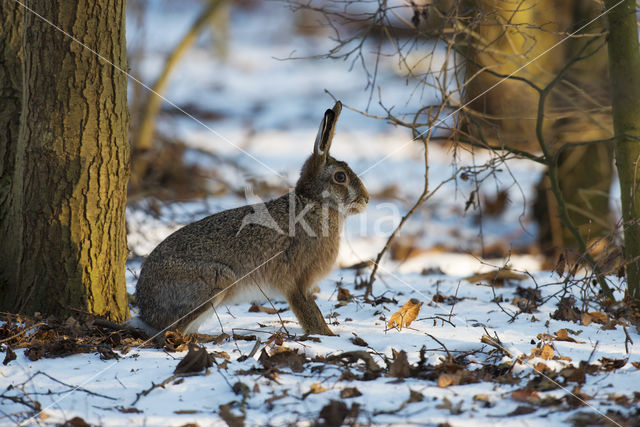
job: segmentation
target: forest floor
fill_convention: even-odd
[[[527,161],[512,159],[470,174],[468,179],[448,180],[461,167],[473,168],[495,160],[490,154],[467,152],[437,145],[430,147],[429,176],[431,190],[447,181],[409,220],[381,262],[369,302],[364,298],[370,263],[423,189],[425,169],[423,149],[408,133],[345,109],[339,121],[331,155],[348,162],[361,177],[372,197],[366,212],[347,220],[335,269],[319,283],[315,299],[337,337],[305,336],[284,300],[225,307],[201,327],[199,337],[168,334],[160,344],[79,315],[59,322],[37,317],[9,317],[0,325],[0,344],[6,356],[0,370],[0,424],[47,425],[277,425],[300,424],[503,426],[593,425],[640,426],[640,334],[637,320],[619,304],[602,308],[600,294],[583,268],[571,273],[569,266],[552,271],[535,249],[536,224],[530,220],[530,205],[542,168]],[[179,200],[135,194],[126,209],[130,256],[127,275],[128,291],[133,294],[142,259],[165,237],[185,224],[221,210],[284,194],[294,185],[301,164],[309,154],[322,113],[334,103],[325,88],[348,104],[365,110],[369,95],[358,74],[321,59],[278,61],[292,53],[313,54],[328,46],[317,38],[292,39],[281,34],[294,31],[285,10],[268,9],[269,20],[255,10],[233,11],[227,60],[216,60],[205,37],[191,50],[173,78],[167,97],[205,120],[217,134],[168,108],[162,113],[158,131],[165,139],[184,143],[183,158],[206,184],[202,197]],[[146,57],[138,64],[143,81],[153,81],[167,53],[198,12],[159,1],[145,12]],[[383,60],[378,82],[386,88],[385,98],[410,112],[412,88],[402,84],[406,79]],[[607,277],[617,299],[623,299],[623,280],[614,275]],[[130,43],[143,32],[131,22]]]

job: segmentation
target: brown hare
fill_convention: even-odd
[[[214,214],[184,227],[173,233],[157,246],[143,263],[136,290],[136,297],[140,318],[148,331],[177,330],[185,334],[197,332],[200,325],[218,306],[246,301],[262,293],[284,296],[305,332],[309,334],[333,335],[314,300],[311,291],[317,281],[330,272],[337,257],[342,227],[347,215],[363,212],[370,198],[361,181],[348,165],[328,155],[337,122],[342,106],[338,101],[333,108],[325,112],[311,155],[305,162],[294,191],[262,204],[244,206]]]

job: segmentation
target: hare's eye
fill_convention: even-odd
[[[336,183],[342,183],[346,182],[347,176],[346,178],[346,174],[342,171],[336,171],[333,176]]]

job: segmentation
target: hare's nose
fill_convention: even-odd
[[[364,190],[364,196],[365,204],[367,204],[368,203],[370,199],[368,191],[365,188]]]

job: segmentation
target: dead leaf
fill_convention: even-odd
[[[411,403],[420,402],[424,400],[424,395],[421,393],[417,391],[410,389],[410,396],[407,402],[407,403]]]
[[[546,344],[545,344],[540,348],[536,348],[538,347],[533,348],[531,354],[530,358],[536,357],[540,357],[544,359],[544,360],[548,360],[552,358],[554,354],[553,349],[550,345]]]
[[[517,273],[507,269],[499,269],[491,272],[475,274],[464,279],[471,283],[484,281],[493,282],[503,282],[510,280],[515,280],[520,281],[525,280],[529,278],[529,276]]]
[[[349,301],[353,298],[349,290],[342,287],[338,287],[338,291],[337,298],[338,301]]]
[[[607,372],[613,371],[622,367],[626,365],[628,359],[616,359],[603,357],[598,361],[600,362],[602,366],[602,370],[606,371]]]
[[[231,403],[223,404],[219,405],[219,410],[218,415],[226,422],[228,426],[233,427],[240,427],[244,426],[244,421],[245,417],[244,415],[238,416],[231,412],[231,408],[234,402],[229,402]]]
[[[355,387],[350,387],[343,389],[340,393],[340,397],[344,399],[349,398],[361,396],[363,394]]]
[[[351,342],[355,345],[363,347],[368,347],[369,345],[365,340],[353,333],[354,337],[352,339],[351,337]]]
[[[251,312],[260,312],[268,314],[277,314],[279,310],[273,309],[275,308],[269,307],[259,306],[255,304],[254,304],[252,305],[251,305],[248,311]]]
[[[178,352],[186,350],[190,347],[191,344],[196,344],[197,340],[195,336],[191,334],[186,336],[182,335],[180,332],[172,331],[166,331],[164,337],[164,347],[167,351],[174,352]]]
[[[422,304],[423,303],[413,297],[411,300],[407,301],[399,311],[392,315],[388,323],[388,328],[392,328],[396,327],[401,330],[404,327],[408,327],[417,317],[420,311]]]
[[[535,370],[540,372],[544,372],[549,370],[549,367],[545,364],[542,362],[540,362],[536,364],[534,368]]]
[[[543,359],[548,360],[552,358],[553,358],[554,354],[553,348],[549,345],[545,343],[542,348],[540,355]]]
[[[343,402],[334,400],[330,400],[330,402],[322,408],[319,415],[324,420],[326,425],[333,426],[338,426],[342,425],[344,421],[348,414],[348,410],[347,405]]]
[[[388,375],[389,377],[402,378],[406,378],[410,376],[410,367],[407,356],[406,351],[402,350],[396,354],[393,362],[390,367]]]
[[[520,405],[513,411],[506,415],[509,416],[513,416],[524,415],[532,413],[536,411],[537,409],[533,407],[529,406]]]
[[[583,313],[581,319],[583,325],[586,326],[593,322],[603,324],[607,324],[610,320],[609,316],[605,313],[601,312],[590,312],[586,313]]]
[[[6,354],[3,363],[5,366],[12,361],[17,359],[17,356],[15,352],[7,345],[6,348]]]
[[[318,394],[327,391],[327,388],[318,383],[319,382],[312,384],[310,388],[309,393],[314,394]]]
[[[190,344],[188,353],[178,364],[174,370],[174,374],[184,374],[188,373],[199,372],[213,365],[211,358],[204,347],[201,347],[195,344]]]
[[[436,408],[441,409],[445,409],[449,410],[450,414],[453,415],[458,415],[462,413],[461,407],[463,402],[463,400],[462,400],[457,404],[455,405],[445,397],[444,399],[443,397],[443,403],[439,405],[436,405]]]
[[[488,394],[477,394],[473,396],[473,401],[484,402],[490,402],[490,398]]]
[[[586,343],[582,341],[578,341],[573,338],[569,336],[569,331],[566,329],[559,329],[559,330],[555,332],[555,338],[557,341],[561,341],[577,343]]]
[[[80,417],[77,416],[73,418],[64,422],[61,426],[64,427],[90,427],[90,423],[89,425],[85,420]]]
[[[581,367],[567,366],[560,371],[559,374],[561,376],[568,382],[574,382],[582,384],[586,381],[586,377],[585,370]]]
[[[640,369],[640,362],[631,362],[632,366],[633,366],[637,369]]]
[[[538,392],[534,389],[530,388],[522,388],[515,391],[511,393],[512,400],[513,399],[520,402],[532,403],[536,403],[540,401],[540,397]]]
[[[438,378],[437,383],[438,387],[444,388],[448,387],[452,385],[459,385],[461,378],[461,373],[460,371],[454,374],[442,373]]]
[[[283,347],[279,347],[282,349],[269,355],[266,351],[263,350],[260,356],[259,360],[265,368],[277,368],[286,367],[290,368],[292,372],[302,372],[304,369],[303,365],[306,361],[305,356],[297,353],[296,351]]]

